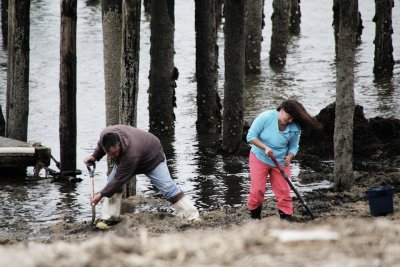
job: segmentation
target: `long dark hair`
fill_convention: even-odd
[[[322,124],[315,118],[310,115],[305,109],[301,103],[296,100],[290,99],[289,100],[285,100],[277,109],[279,111],[282,109],[290,115],[293,119],[296,122],[300,125],[302,129],[308,130],[315,129],[313,130],[318,130],[322,129]]]

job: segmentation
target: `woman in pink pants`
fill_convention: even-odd
[[[265,111],[258,115],[252,124],[247,135],[247,140],[251,145],[249,160],[251,182],[248,200],[248,208],[251,213],[251,217],[255,219],[261,219],[261,213],[268,175],[271,188],[275,195],[278,209],[281,219],[291,219],[293,211],[289,185],[282,176],[279,170],[268,155],[271,150],[277,160],[284,170],[288,177],[290,177],[290,162],[297,153],[299,146],[300,134],[302,128],[318,129],[322,127],[320,123],[306,111],[302,104],[295,100],[286,100],[275,110],[271,110]]]

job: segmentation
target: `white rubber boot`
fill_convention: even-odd
[[[189,221],[200,221],[199,211],[197,209],[189,200],[185,195],[184,197],[174,204],[173,205],[177,213],[180,218],[185,219]]]
[[[101,219],[103,220],[116,222],[120,221],[120,217],[122,198],[122,193],[115,193],[111,198],[105,197],[104,200],[102,208],[102,214]]]

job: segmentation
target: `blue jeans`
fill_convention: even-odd
[[[176,196],[183,191],[181,190],[173,180],[170,175],[165,158],[165,160],[159,164],[150,172],[145,174],[151,181],[154,185],[163,195],[166,199],[170,199]],[[107,179],[109,183],[114,177],[117,169],[117,167],[115,164],[110,174]]]

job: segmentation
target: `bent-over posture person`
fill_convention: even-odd
[[[289,178],[291,176],[290,163],[298,151],[301,129],[320,129],[322,126],[315,118],[309,115],[301,103],[295,100],[290,99],[285,101],[276,109],[264,111],[256,117],[249,130],[247,136],[247,142],[251,144],[251,149],[249,157],[249,163],[251,183],[248,199],[248,208],[253,219],[261,219],[262,206],[266,189],[266,185],[268,176],[271,187],[276,199],[278,211],[281,219],[291,220],[293,212],[292,201],[290,194],[290,187],[268,154],[271,151]]]
[[[199,213],[197,209],[184,194],[171,177],[166,162],[166,158],[160,140],[154,135],[146,131],[127,125],[114,125],[106,128],[101,132],[99,141],[92,155],[86,157],[83,161],[87,164],[98,161],[107,154],[114,162],[113,168],[108,177],[107,185],[91,199],[91,204],[95,205],[105,196],[102,212],[102,220],[109,224],[113,224],[119,221],[122,196],[123,185],[129,181],[135,174],[145,174],[163,195],[174,207],[179,217],[186,219],[190,221],[199,220]]]

